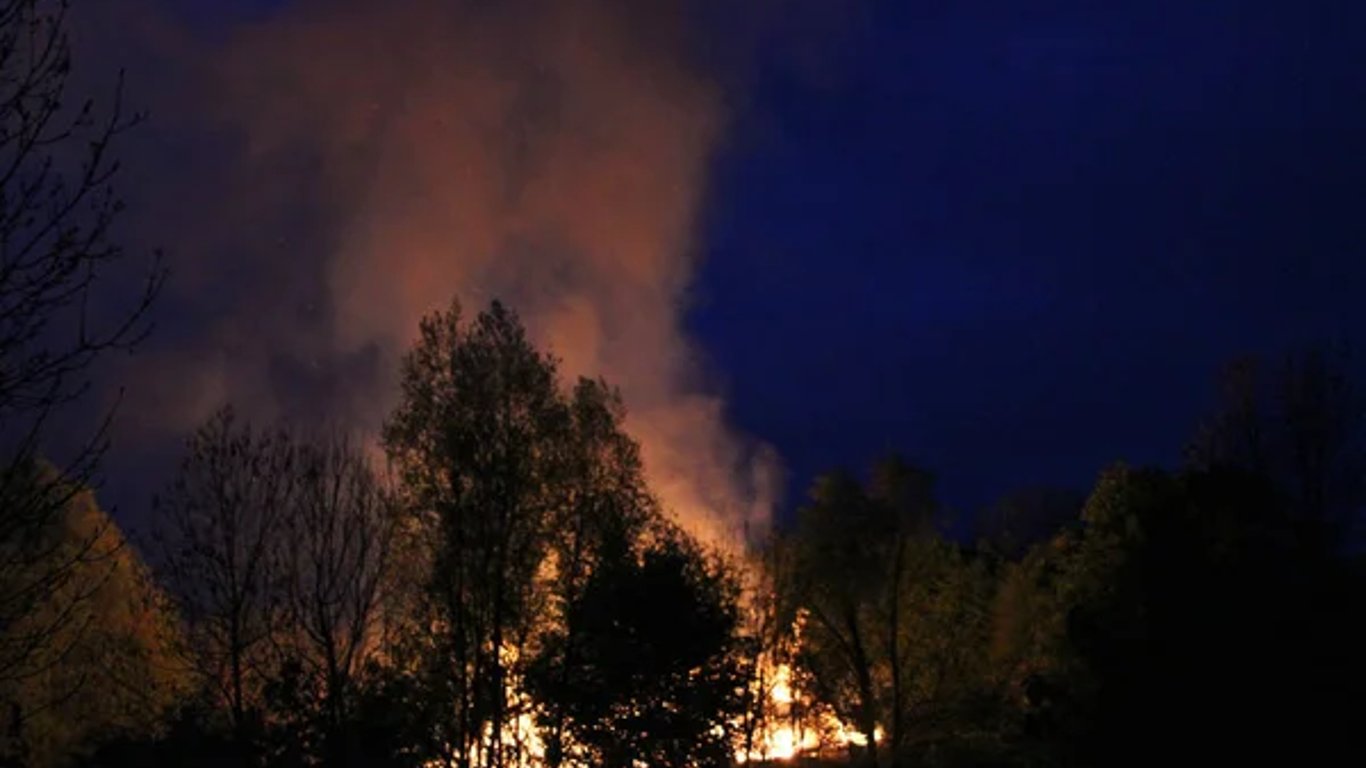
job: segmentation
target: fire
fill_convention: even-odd
[[[774,685],[772,689],[771,698],[774,703],[785,707],[791,705],[794,699],[788,679],[790,676],[790,669],[785,665],[779,666],[779,675],[778,680]]]
[[[783,726],[771,735],[769,753],[772,758],[785,761],[794,758],[798,752],[797,736],[792,728]]]
[[[737,761],[764,760],[789,761],[804,753],[819,749],[820,741],[817,729],[809,727],[794,716],[794,709],[799,703],[799,695],[793,688],[791,666],[779,663],[773,666],[773,678],[767,693],[772,706],[773,717],[758,739],[754,750],[748,754],[742,751],[736,755]]]
[[[769,724],[759,736],[754,750],[747,754],[742,750],[736,754],[737,762],[745,763],[756,760],[786,762],[803,755],[819,754],[823,747],[867,746],[867,739],[864,734],[827,711],[818,714],[802,712],[797,708],[803,703],[801,693],[793,688],[793,674],[790,665],[780,663],[773,666],[773,680],[768,689],[773,715]],[[874,733],[875,743],[883,740],[882,728],[878,727]]]
[[[815,730],[792,724],[781,724],[771,728],[764,736],[762,742],[762,757],[772,760],[789,761],[804,753],[816,751],[820,746],[820,740]]]

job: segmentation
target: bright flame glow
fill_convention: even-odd
[[[795,732],[789,727],[784,726],[776,730],[770,737],[769,754],[773,759],[782,760],[789,760],[797,756],[798,748]]]
[[[742,763],[757,759],[762,760],[789,761],[804,753],[809,753],[818,750],[820,746],[819,729],[810,727],[808,723],[798,722],[793,716],[794,707],[799,703],[800,696],[793,688],[791,667],[785,664],[775,664],[772,669],[773,678],[768,687],[768,697],[772,704],[772,717],[768,726],[759,734],[753,750],[747,755],[742,751],[736,755],[737,761]]]
[[[773,703],[781,705],[790,705],[794,700],[790,685],[787,680],[789,674],[786,665],[780,666],[780,677],[773,687],[771,696]]]
[[[787,762],[803,755],[819,755],[823,747],[867,746],[867,739],[863,733],[828,712],[812,713],[802,716],[794,710],[802,701],[801,693],[793,688],[792,669],[787,664],[775,664],[773,668],[773,677],[768,689],[768,697],[772,704],[770,724],[759,734],[754,748],[748,755],[741,751],[735,757],[741,763],[758,760]],[[883,741],[883,731],[879,726],[874,733],[875,742]]]

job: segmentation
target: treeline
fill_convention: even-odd
[[[716,766],[780,760],[859,765],[1144,765],[1174,757],[1224,763],[1350,753],[1363,677],[1362,562],[1349,534],[1360,513],[1360,415],[1348,378],[1326,353],[1295,356],[1264,386],[1250,386],[1248,363],[1233,367],[1224,406],[1195,433],[1187,467],[1177,472],[1113,466],[1074,509],[1070,494],[1025,493],[984,515],[981,536],[970,544],[949,537],[931,473],[891,457],[863,478],[839,471],[820,478],[795,519],[744,554],[727,558],[702,546],[674,525],[643,482],[638,447],[622,430],[623,405],[608,385],[587,379],[565,388],[550,357],[531,346],[514,314],[499,305],[466,320],[457,306],[428,318],[403,367],[401,401],[385,425],[382,458],[341,436],[254,428],[225,408],[191,438],[179,474],[156,499],[149,574],[85,491],[70,491],[52,552],[85,552],[38,618],[62,610],[77,615],[30,652],[43,672],[2,688],[12,712],[9,764],[111,766]]]
[[[76,610],[137,600],[158,620],[128,630],[147,666],[117,685],[143,691],[154,703],[130,711],[108,698],[116,684],[101,673],[107,639],[90,621],[47,638],[93,654],[52,660],[72,688],[44,684],[3,690],[16,715],[7,738],[13,764],[305,766],[727,765],[733,758],[734,734],[744,706],[746,645],[736,564],[703,547],[671,521],[645,486],[637,445],[621,430],[622,404],[608,385],[587,379],[565,389],[551,358],[532,347],[514,314],[496,304],[468,321],[455,306],[424,321],[420,340],[404,362],[400,403],[385,426],[382,461],[343,437],[254,428],[225,408],[193,435],[179,473],[154,504],[154,534],[147,544],[156,581],[139,581],[135,590],[101,579],[87,595],[51,598]],[[61,731],[71,717],[83,720],[77,732]],[[108,701],[107,712],[82,707],[89,701]]]
[[[868,765],[1095,765],[1303,763],[1361,752],[1354,736],[1366,674],[1366,572],[1358,538],[1366,473],[1362,404],[1340,356],[1315,348],[1272,368],[1247,359],[1231,365],[1221,381],[1221,404],[1188,445],[1186,468],[1174,472],[1117,465],[1105,471],[1084,501],[1062,492],[1017,493],[982,516],[981,537],[969,546],[936,532],[940,514],[929,474],[893,459],[878,465],[864,483],[842,472],[822,478],[792,529],[777,533],[766,557],[775,652],[796,671],[798,696],[772,716],[856,731],[856,738],[837,733],[824,754]]]

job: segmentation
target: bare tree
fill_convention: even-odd
[[[278,538],[284,577],[285,616],[291,629],[281,637],[289,657],[300,662],[320,696],[321,713],[328,738],[336,736],[347,718],[357,676],[377,649],[383,595],[395,533],[394,505],[364,456],[346,437],[338,436],[318,442],[296,444],[294,468],[296,489]]]
[[[1235,466],[1257,474],[1267,471],[1274,436],[1267,402],[1262,391],[1266,374],[1260,362],[1255,357],[1242,357],[1224,364],[1218,376],[1218,410],[1200,424],[1185,449],[1187,463],[1194,468],[1205,470],[1218,466]]]
[[[747,641],[739,646],[747,679],[744,693],[746,705],[740,727],[740,752],[748,759],[770,759],[767,737],[786,725],[796,711],[785,676],[790,674],[793,649],[789,627],[794,618],[786,614],[782,600],[790,574],[789,552],[775,532],[770,531],[765,542],[754,550],[743,574],[747,580],[744,594],[746,609],[742,615],[746,625]]]
[[[227,709],[241,737],[256,704],[283,614],[280,598],[284,576],[276,547],[285,518],[296,498],[295,450],[283,432],[255,432],[249,425],[239,424],[232,410],[225,407],[189,440],[188,455],[166,493],[155,501],[159,520],[155,538],[162,548],[160,566],[165,583],[186,624],[186,658]]]
[[[1366,471],[1360,446],[1363,429],[1363,410],[1361,396],[1349,374],[1346,355],[1321,347],[1310,347],[1299,354],[1287,356],[1283,367],[1281,393],[1287,486],[1300,514],[1307,523],[1320,527],[1321,544],[1330,544],[1345,532],[1359,510],[1361,499],[1361,480]]]
[[[47,466],[55,447],[48,444],[54,420],[89,388],[92,365],[105,353],[132,348],[148,331],[146,313],[164,275],[154,263],[139,291],[121,308],[110,309],[110,292],[118,293],[127,256],[108,236],[121,206],[111,186],[119,166],[112,153],[117,138],[139,120],[123,110],[121,81],[106,109],[97,110],[93,101],[73,99],[70,93],[71,53],[66,32],[67,0],[0,0],[0,683],[35,674],[35,651],[66,629],[75,610],[51,610],[49,603],[59,592],[77,603],[88,590],[63,590],[73,571],[94,557],[99,530],[83,545],[58,552],[50,531],[77,493],[91,485],[105,450],[108,418],[56,465]],[[50,620],[36,624],[28,619],[41,611]],[[27,628],[16,638],[9,630],[21,625]]]
[[[1223,369],[1217,410],[1201,424],[1187,451],[1188,464],[1197,470],[1232,469],[1264,475],[1274,483],[1298,520],[1308,545],[1336,547],[1351,530],[1361,512],[1366,461],[1363,439],[1366,434],[1366,412],[1359,389],[1350,375],[1351,363],[1346,350],[1315,344],[1286,355],[1280,366],[1259,365],[1253,357],[1238,360]]]

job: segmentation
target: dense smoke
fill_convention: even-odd
[[[150,74],[160,103],[153,102],[154,149],[140,150],[143,165],[135,228],[165,241],[175,273],[152,359],[139,359],[123,411],[137,442],[182,433],[221,402],[230,401],[257,417],[312,421],[327,417],[373,435],[393,400],[399,357],[415,335],[419,318],[458,296],[470,314],[497,297],[517,309],[537,340],[561,358],[564,376],[601,376],[622,389],[654,489],[695,530],[732,537],[769,514],[777,464],[769,450],[727,428],[723,403],[705,375],[705,362],[681,329],[694,267],[694,239],[710,164],[725,124],[722,93],[689,59],[686,5],[577,0],[510,2],[373,1],[301,2],[216,27],[191,44],[162,20],[145,27],[156,51],[138,55],[184,65],[180,75]]]

